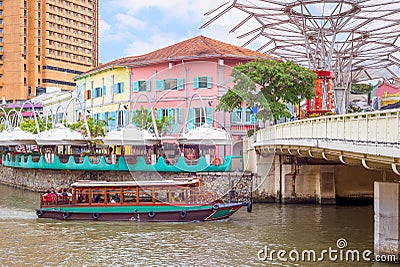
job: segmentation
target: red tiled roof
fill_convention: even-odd
[[[272,57],[265,54],[241,47],[219,41],[206,37],[200,35],[196,37],[177,43],[143,55],[126,57],[115,60],[101,65],[89,71],[88,73],[98,70],[114,66],[131,66],[131,67],[147,65],[164,62],[169,62],[185,60],[211,58],[227,58],[250,59],[263,58],[268,59]]]
[[[382,84],[379,85],[377,90],[376,93],[377,96],[383,96],[385,92],[389,95],[393,94],[397,94],[400,93],[400,87],[397,86],[393,84],[391,84],[385,80],[384,80]]]

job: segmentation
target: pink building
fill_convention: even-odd
[[[215,40],[202,36],[198,36],[144,55],[122,58],[102,65],[90,72],[92,73],[123,66],[130,69],[129,87],[125,85],[125,90],[129,89],[129,100],[131,104],[130,110],[137,110],[142,106],[147,109],[153,109],[157,117],[168,116],[172,118],[172,123],[162,135],[176,138],[182,133],[206,122],[215,127],[226,129],[232,136],[234,141],[232,147],[219,148],[216,155],[221,157],[225,154],[240,155],[242,151],[242,136],[246,135],[248,129],[252,129],[258,124],[250,108],[244,108],[231,113],[215,111],[220,99],[232,85],[231,68],[236,65],[241,64],[260,58],[267,59],[271,57],[261,53]],[[104,113],[105,107],[101,110],[92,112],[97,114],[98,118],[108,118],[116,115],[116,111]],[[113,83],[117,84],[116,76],[112,76]],[[121,121],[120,115],[116,121]],[[88,82],[86,82],[86,90],[91,88],[87,88]]]
[[[232,115],[216,111],[216,106],[221,98],[232,85],[231,68],[236,65],[245,63],[261,57],[268,58],[265,54],[260,53],[240,47],[225,43],[202,36],[198,36],[138,57],[132,58],[128,64],[131,68],[133,87],[133,99],[137,99],[139,92],[146,94],[156,109],[158,117],[167,116],[172,116],[174,121],[167,134],[176,135],[206,122],[215,127],[224,128],[231,133],[234,139],[232,151],[224,151],[236,155],[241,154],[242,148],[241,136],[245,135],[248,129],[254,128],[256,121],[250,109],[236,110]],[[139,104],[132,108],[137,109]],[[145,96],[138,99],[144,100]]]
[[[376,91],[376,96],[378,96],[382,98],[387,95],[392,95],[399,94],[400,92],[400,87],[395,85],[396,84],[391,84],[385,80],[378,86],[378,87]]]

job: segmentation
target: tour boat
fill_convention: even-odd
[[[201,221],[210,221],[228,218],[243,206],[247,206],[247,211],[251,212],[251,202],[244,202],[226,203],[215,193],[206,191],[201,178],[192,179],[182,178],[168,180],[146,181],[132,181],[114,182],[85,180],[76,182],[71,185],[70,194],[59,195],[55,194],[40,194],[40,208],[35,211],[39,218],[48,218],[64,220],[123,221],[176,222]]]

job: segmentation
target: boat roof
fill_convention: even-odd
[[[89,187],[132,187],[140,186],[138,187],[155,186],[185,186],[198,183],[199,179],[198,178],[194,179],[187,179],[177,178],[179,179],[167,180],[142,181],[115,181],[111,182],[107,181],[80,180],[76,182],[71,184],[72,187],[80,187],[84,188]]]

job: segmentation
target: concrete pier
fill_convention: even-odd
[[[318,177],[316,183],[316,199],[317,203],[322,204],[336,204],[335,182],[334,169],[335,169],[333,165],[321,165],[320,168]]]
[[[375,223],[374,232],[374,253],[380,257],[390,257],[394,254],[398,263],[400,259],[400,184],[391,182],[374,182],[374,219]]]

